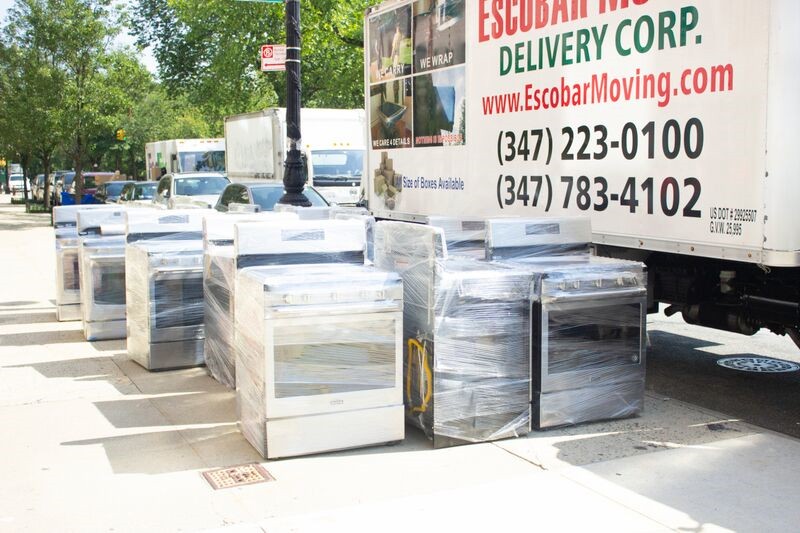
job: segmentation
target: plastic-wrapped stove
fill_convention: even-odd
[[[77,215],[77,226],[79,238],[80,284],[83,328],[85,338],[90,341],[120,339],[126,339],[125,262],[124,209],[97,209],[95,210],[80,210]]]
[[[543,428],[637,415],[643,408],[645,377],[646,273],[643,263],[595,257],[579,251],[587,249],[591,233],[588,218],[582,223],[573,219],[504,219],[489,221],[487,249],[490,257],[527,269],[534,275],[531,332],[533,426]]]
[[[401,385],[402,283],[398,275],[364,266],[365,228],[362,221],[329,220],[282,223],[279,227],[261,223],[236,224],[236,253],[242,265],[255,260],[273,265],[246,268],[238,273],[236,292],[236,361],[237,397],[242,431],[249,442],[266,458],[294,456],[403,440],[404,428]]]
[[[162,370],[204,365],[204,308],[202,227],[205,210],[180,211],[132,210],[127,213],[126,246],[127,335],[129,356],[148,370]]]
[[[210,374],[219,382],[231,388],[236,388],[234,332],[234,320],[235,316],[234,293],[237,265],[234,249],[234,227],[237,223],[277,221],[282,220],[297,220],[295,213],[283,213],[265,212],[256,214],[223,214],[205,217],[203,222],[204,270],[203,278],[205,330],[204,353],[205,363]]]
[[[529,316],[531,275],[525,270],[468,259],[448,258],[448,248],[442,228],[395,222],[379,222],[376,226],[376,265],[385,270],[400,272],[404,281],[405,399],[407,418],[425,431],[436,447],[473,442],[481,442],[523,435],[530,430],[530,391]]]
[[[81,308],[79,254],[79,240],[77,228],[77,214],[79,210],[90,210],[107,206],[91,205],[84,206],[58,206],[53,208],[53,222],[55,238],[56,262],[56,298],[57,320],[62,321],[77,321],[82,319]]]

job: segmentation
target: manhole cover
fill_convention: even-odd
[[[792,372],[800,370],[800,365],[795,363],[770,358],[756,357],[738,357],[734,358],[726,358],[718,360],[717,364],[725,368],[741,371],[764,373],[777,373]]]
[[[207,471],[202,473],[207,482],[216,490],[241,486],[271,481],[275,480],[260,464],[250,464],[240,466]]]

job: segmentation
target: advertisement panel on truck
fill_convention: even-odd
[[[527,216],[579,214],[591,216],[596,241],[631,247],[759,262],[764,244],[765,177],[767,173],[767,107],[772,2],[698,0],[691,2],[659,2],[652,0],[473,0],[419,0],[386,3],[368,13],[365,25],[366,102],[369,124],[369,207],[380,217],[414,219],[416,215]]]

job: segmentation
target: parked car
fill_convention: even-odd
[[[215,207],[218,212],[228,212],[232,205],[250,205],[257,206],[259,211],[272,211],[279,200],[286,193],[281,182],[268,182],[258,181],[243,183],[231,183],[223,190]],[[328,206],[330,204],[312,187],[306,187],[304,193],[314,207]]]
[[[94,194],[95,202],[103,204],[118,203],[122,191],[125,185],[135,183],[132,181],[110,181],[98,185],[96,192]]]
[[[39,174],[34,177],[32,181],[31,191],[31,195],[34,201],[42,201],[44,192],[44,174]]]
[[[129,205],[143,205],[152,206],[156,190],[158,185],[158,181],[148,181],[144,182],[129,182],[123,187],[117,203]]]
[[[51,199],[53,205],[61,205],[61,193],[74,182],[75,171],[55,171],[55,185],[52,192],[53,198]]]
[[[11,174],[8,178],[8,189],[11,194],[22,194],[25,190],[25,177],[21,174]]]
[[[9,174],[8,184],[9,192],[12,194],[23,193],[25,185],[24,184],[24,176],[21,174]]]
[[[92,203],[95,201],[94,196],[98,186],[103,183],[113,180],[115,173],[111,172],[104,172],[88,171],[82,173],[84,182],[82,203]],[[74,202],[74,196],[76,192],[75,172],[69,172],[63,176],[63,184],[59,188],[57,184],[58,194],[58,202],[61,204]],[[65,198],[64,192],[73,198]]]
[[[212,208],[216,203],[220,194],[229,181],[222,173],[211,172],[204,173],[167,174],[160,179],[153,202],[156,206],[168,209],[183,208]]]

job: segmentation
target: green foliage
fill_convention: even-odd
[[[5,111],[0,117],[0,156],[24,163],[27,173],[61,168],[115,170],[138,176],[144,175],[144,143],[163,139],[221,136],[224,116],[275,106],[285,106],[286,73],[261,73],[259,53],[261,44],[285,42],[284,5],[228,0],[132,0],[126,12],[113,0],[15,0],[0,34],[0,103]],[[381,0],[302,0],[303,57],[303,101],[305,107],[359,108],[363,106],[363,12]],[[142,47],[149,46],[158,63],[158,81],[137,60],[138,49],[114,49],[113,42],[126,23]],[[127,132],[124,141],[117,140],[114,133],[121,128]]]
[[[261,73],[259,51],[262,44],[285,42],[285,13],[283,5],[225,0],[137,0],[132,27],[140,45],[151,45],[159,66],[160,77],[171,94],[182,94],[198,106],[213,126],[212,132],[220,134],[223,116],[279,105],[285,105],[286,77],[283,73]],[[346,2],[335,0],[315,0],[302,2],[301,20],[303,32],[303,101],[305,107],[363,108],[363,13],[368,6],[377,4],[380,0],[357,0]]]

